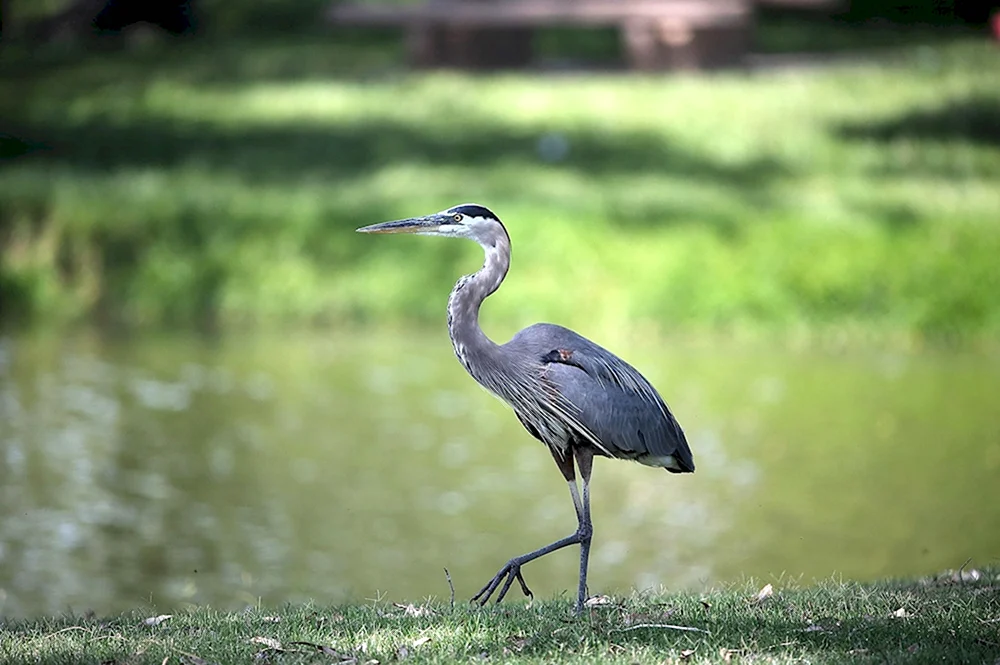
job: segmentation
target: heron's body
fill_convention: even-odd
[[[694,462],[683,431],[656,390],[635,368],[605,349],[570,330],[554,324],[536,324],[518,332],[509,342],[499,345],[488,339],[478,324],[480,304],[501,285],[509,267],[511,241],[496,215],[481,206],[468,203],[428,217],[374,225],[359,230],[384,233],[401,232],[464,237],[477,241],[485,251],[484,265],[477,273],[460,278],[448,300],[448,330],[458,359],[475,380],[510,406],[529,433],[547,445],[569,485],[580,525],[576,533],[548,546],[511,560],[475,598],[485,602],[504,579],[498,602],[516,578],[526,594],[530,593],[520,574],[520,565],[562,547],[579,543],[581,547],[580,583],[576,610],[581,611],[586,592],[586,575],[592,529],[589,512],[589,481],[593,455],[632,460],[677,473],[694,471]],[[575,481],[574,459],[584,482],[582,499]]]

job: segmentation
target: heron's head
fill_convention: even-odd
[[[495,246],[498,238],[507,238],[507,233],[499,219],[493,212],[483,206],[475,204],[462,204],[431,215],[376,224],[356,229],[362,233],[406,233],[424,235],[467,238],[475,241],[484,246]]]

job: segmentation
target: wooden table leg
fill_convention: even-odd
[[[452,25],[432,25],[425,23],[411,25],[406,32],[407,53],[410,64],[417,67],[453,67],[471,69],[523,68],[531,64],[533,52],[532,46],[533,32],[530,28],[475,28]]]
[[[683,21],[673,20],[648,20],[635,19],[625,22],[620,28],[629,66],[640,71],[691,70],[736,65],[741,61],[749,47],[751,24],[715,27],[696,28]]]

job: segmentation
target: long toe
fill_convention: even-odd
[[[500,590],[496,598],[496,603],[499,604],[503,599],[507,593],[515,579],[521,577],[519,569],[512,569],[507,574],[505,583]]]
[[[516,577],[520,585],[523,595],[533,600],[533,594],[527,585],[519,569],[516,574]]]
[[[476,594],[472,597],[471,602],[484,606],[489,600],[495,591],[500,587],[500,590],[496,598],[497,603],[501,602],[516,578],[525,597],[533,598],[533,595],[526,583],[520,570],[520,564],[512,559]],[[503,581],[503,587],[499,586]]]
[[[470,602],[477,603],[481,606],[486,604],[499,584],[506,576],[507,572],[504,568],[495,576],[477,593],[472,597]]]

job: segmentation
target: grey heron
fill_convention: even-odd
[[[470,376],[511,407],[526,430],[547,446],[568,484],[578,522],[575,533],[533,551],[510,559],[471,600],[484,605],[499,587],[496,602],[500,602],[516,579],[526,597],[532,595],[521,573],[522,565],[564,547],[580,544],[579,585],[574,611],[581,613],[587,596],[587,574],[592,533],[589,488],[594,455],[629,460],[675,473],[693,473],[696,465],[682,429],[654,387],[635,368],[605,349],[567,328],[542,322],[523,329],[505,344],[496,344],[485,335],[479,324],[479,311],[483,301],[497,290],[508,272],[511,250],[509,235],[496,214],[477,204],[463,204],[426,216],[376,224],[356,229],[364,233],[402,233],[463,238],[477,242],[485,252],[484,266],[477,272],[460,278],[451,293],[447,307],[448,331],[457,357]],[[576,482],[576,468],[582,482],[582,493]]]

